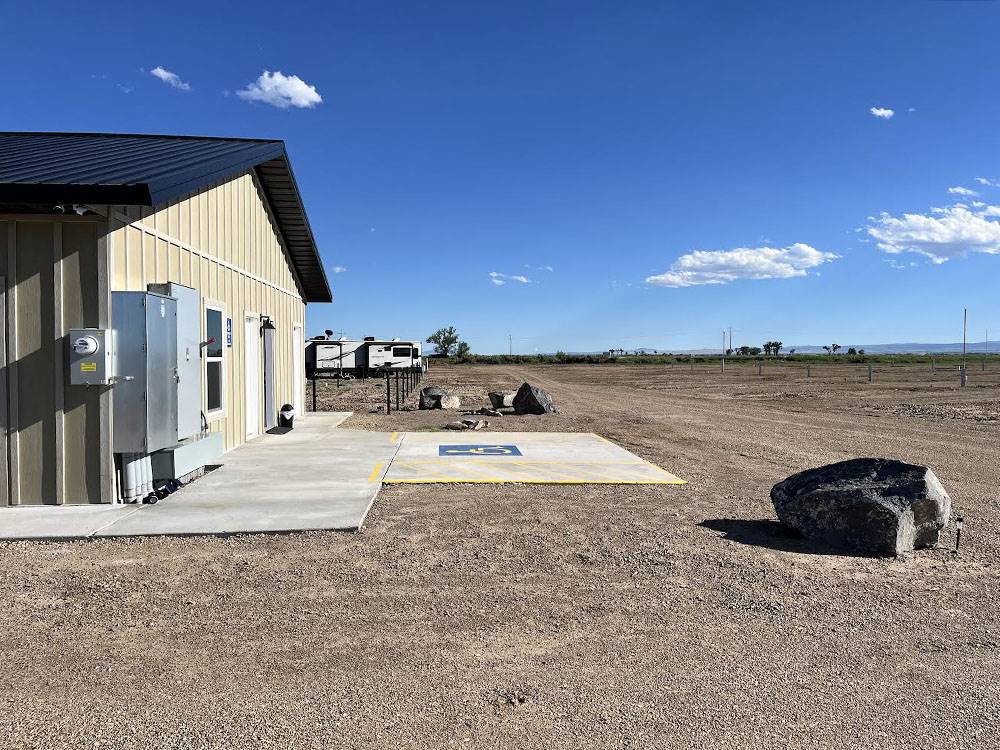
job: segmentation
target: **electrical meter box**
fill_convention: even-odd
[[[69,331],[69,342],[70,384],[75,385],[109,385],[115,383],[115,336],[113,330],[93,328],[76,328]]]
[[[117,453],[149,453],[177,443],[178,411],[177,391],[178,383],[177,358],[177,302],[173,297],[147,292],[112,292],[112,321],[115,331],[117,358],[117,375],[113,391],[113,451]]]

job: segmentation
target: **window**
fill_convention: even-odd
[[[206,336],[204,350],[206,394],[206,409],[208,417],[215,413],[221,413],[224,409],[225,401],[224,396],[225,374],[223,357],[226,344],[224,340],[224,308],[206,304],[205,313],[205,326]]]
[[[409,347],[396,347],[392,349],[392,357],[411,357],[411,351]]]

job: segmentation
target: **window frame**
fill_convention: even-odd
[[[204,328],[204,342],[208,339],[208,327],[207,314],[209,310],[218,312],[221,318],[220,333],[221,340],[220,342],[221,356],[209,356],[207,346],[202,347],[203,374],[204,390],[203,407],[206,421],[210,422],[226,417],[228,404],[226,358],[227,343],[225,339],[226,333],[226,309],[223,302],[205,299],[204,303],[202,320]],[[210,362],[218,362],[220,369],[219,387],[220,391],[220,407],[209,411],[209,391],[208,366]]]

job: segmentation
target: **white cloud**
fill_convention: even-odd
[[[134,90],[134,88],[120,83],[116,84],[116,86],[120,91],[126,94],[131,94]]]
[[[882,251],[893,254],[912,253],[923,255],[938,265],[953,258],[962,257],[970,253],[1000,254],[1000,221],[994,221],[990,218],[1000,216],[1000,206],[987,206],[980,210],[972,210],[963,203],[943,208],[931,209],[931,214],[905,214],[901,217],[895,217],[883,212],[868,228],[868,234],[877,241],[877,245]]]
[[[784,248],[761,247],[757,248],[740,248],[724,251],[713,251],[699,250],[680,256],[666,272],[645,278],[647,283],[659,286],[682,287],[709,284],[725,284],[741,279],[767,279],[800,277],[808,275],[808,271],[840,257],[833,253],[823,252],[803,243],[796,243]]]
[[[553,272],[554,270],[553,266],[549,265],[534,266],[526,263],[524,267],[530,270]]]
[[[330,270],[335,274],[343,273],[347,271],[347,268],[342,266],[333,266]]]
[[[888,108],[872,107],[868,110],[873,116],[880,119],[889,120],[894,116],[895,112],[894,110]]]
[[[158,66],[150,71],[150,74],[171,86],[177,89],[185,91],[189,91],[191,87],[189,83],[182,81],[178,75],[160,66]]]
[[[956,186],[954,187],[948,187],[948,193],[951,194],[965,196],[977,196],[980,194],[975,191],[961,186]]]
[[[995,187],[1000,186],[1000,182],[988,178],[982,177],[975,177],[974,180],[978,183],[985,186],[990,186]]]
[[[490,281],[497,286],[502,286],[508,282],[515,282],[524,284],[528,284],[532,283],[528,277],[521,275],[509,275],[493,271],[489,273]]]
[[[308,84],[295,75],[286,76],[279,71],[272,72],[265,70],[256,81],[248,85],[243,89],[236,92],[239,97],[245,100],[262,102],[283,109],[290,107],[305,108],[310,108],[322,102],[322,98],[314,86]]]

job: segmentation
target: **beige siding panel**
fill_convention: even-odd
[[[153,218],[136,220],[130,227],[115,230],[115,247],[128,237],[128,289],[144,289],[147,283],[173,281],[197,288],[205,300],[221,303],[233,326],[233,346],[225,348],[226,387],[224,415],[210,423],[210,429],[224,434],[227,450],[242,443],[246,434],[244,385],[245,375],[244,318],[247,312],[270,316],[278,330],[275,334],[275,380],[276,406],[292,401],[292,327],[303,324],[305,307],[294,280],[294,275],[255,178],[248,173],[181,200],[171,206],[146,215]],[[133,245],[140,247],[135,257],[141,261],[133,274]],[[173,212],[177,215],[177,234],[170,233]],[[125,211],[119,206],[115,211],[121,215]]]

